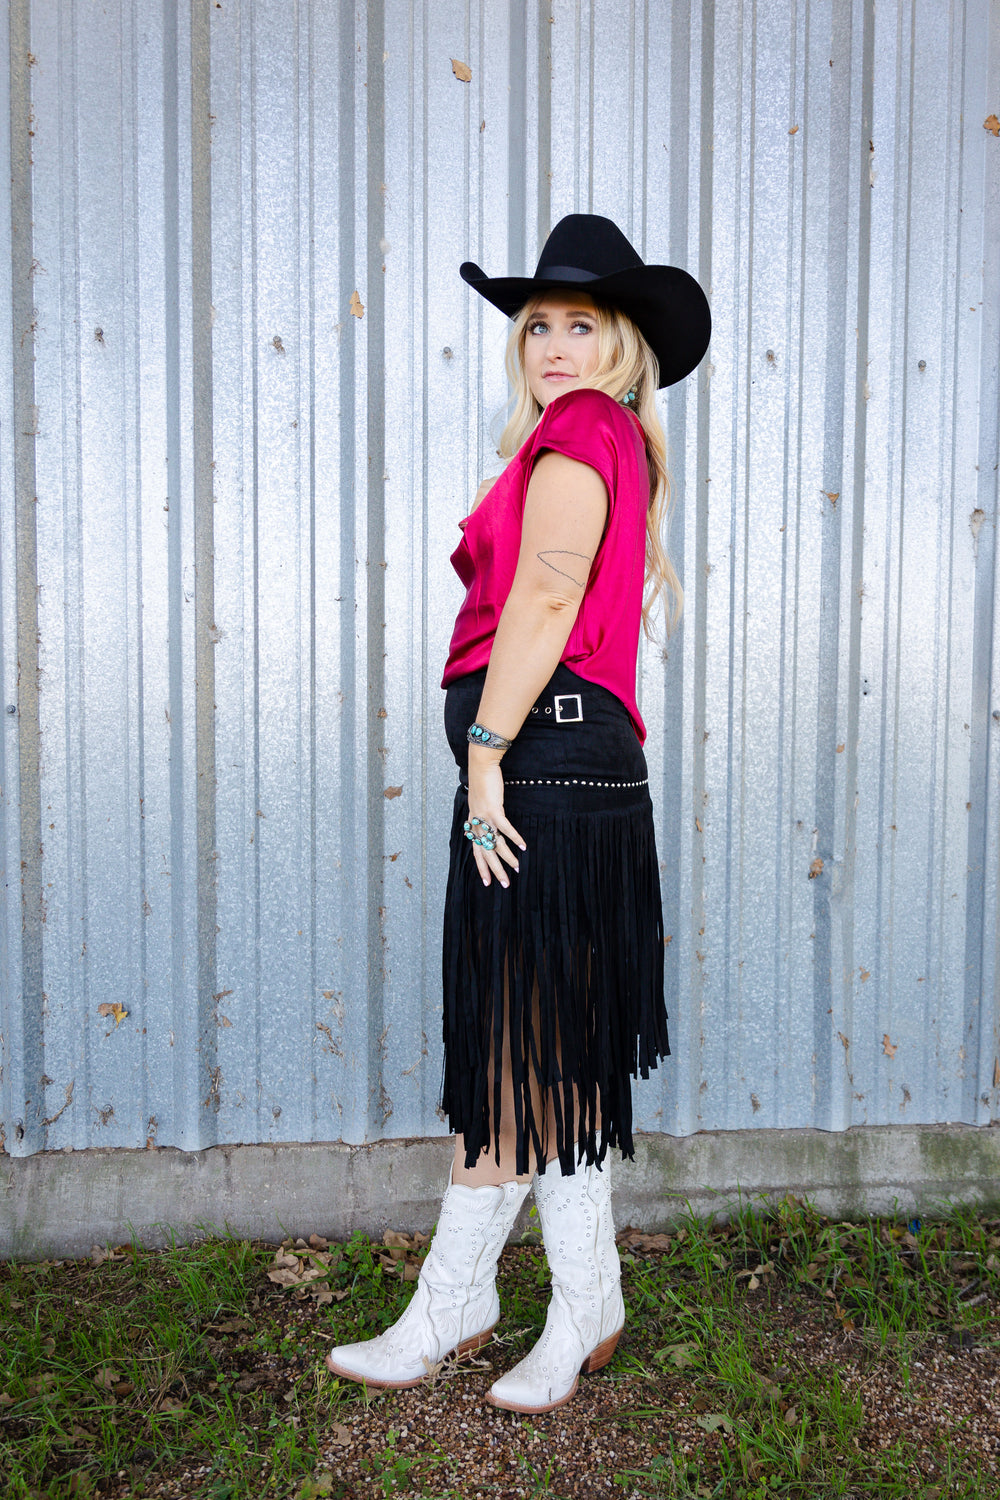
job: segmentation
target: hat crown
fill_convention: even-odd
[[[495,307],[512,319],[532,299],[552,289],[578,287],[608,306],[613,306],[631,318],[648,343],[657,362],[661,389],[680,380],[694,369],[708,348],[712,316],[704,293],[694,278],[678,267],[645,264],[620,229],[608,218],[592,214],[569,214],[554,227],[544,244],[534,277],[512,276],[489,278],[475,262],[464,262],[459,269],[462,278]]]
[[[581,280],[594,279],[642,266],[643,262],[623,233],[611,220],[599,215],[574,213],[566,216],[552,229],[541,252],[535,276],[542,280],[555,273],[561,275],[568,271],[579,271]]]

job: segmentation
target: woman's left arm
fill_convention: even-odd
[[[593,467],[550,449],[536,461],[527,489],[518,562],[514,580],[497,628],[477,721],[508,739],[514,739],[534,702],[556,669],[576,619],[607,519],[609,498],[604,481]],[[502,752],[469,744],[469,813],[488,821],[511,842],[526,846],[503,812]],[[509,879],[503,862],[517,869],[516,857],[500,839],[495,853],[473,846],[479,872],[487,886],[492,872],[505,886]]]

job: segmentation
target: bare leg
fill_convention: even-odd
[[[523,1184],[531,1181],[532,1171],[519,1175],[516,1171],[516,1138],[513,1087],[508,1055],[505,1046],[502,1082],[502,1096],[499,1138],[499,1165],[492,1142],[485,1148],[473,1168],[465,1167],[466,1146],[463,1134],[456,1135],[452,1182],[469,1187],[498,1186],[513,1181]],[[529,1168],[533,1166],[529,1154]]]
[[[475,1167],[470,1169],[465,1167],[465,1146],[463,1137],[459,1134],[456,1138],[452,1182],[469,1187],[498,1186],[513,1181],[523,1184],[530,1182],[532,1173],[518,1175],[515,1170],[515,1144],[512,1136],[508,1143],[501,1135],[500,1163],[498,1167],[492,1147],[487,1148],[480,1157]]]
[[[503,1041],[499,1138],[499,1164],[492,1141],[485,1147],[473,1169],[465,1166],[466,1145],[462,1134],[456,1136],[452,1181],[468,1187],[497,1186],[514,1181],[524,1184],[530,1182],[535,1163],[532,1159],[531,1143],[528,1141],[529,1171],[519,1175],[516,1170],[516,1135],[513,1080],[509,1049],[509,1040],[505,1032]],[[489,1062],[489,1077],[493,1078],[494,1058],[493,1042],[491,1043]],[[537,1087],[532,1083],[532,1096],[536,1119],[538,1115]]]

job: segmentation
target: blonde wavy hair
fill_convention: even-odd
[[[672,484],[666,461],[666,439],[655,404],[658,376],[657,359],[640,331],[624,312],[586,297],[594,308],[598,324],[598,366],[581,384],[604,392],[619,402],[633,388],[637,393],[628,408],[637,414],[645,434],[650,493],[646,532],[645,583],[642,614],[644,632],[650,640],[655,636],[651,619],[659,600],[663,598],[667,633],[678,625],[683,606],[683,590],[666,550],[665,533],[672,502]],[[510,415],[499,439],[499,456],[506,461],[513,457],[533,431],[544,410],[530,391],[525,374],[523,352],[529,326],[544,296],[540,296],[528,301],[513,320],[506,351],[506,368],[512,390]]]

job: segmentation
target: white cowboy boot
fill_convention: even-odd
[[[486,1399],[493,1405],[524,1413],[541,1413],[567,1403],[577,1390],[579,1374],[599,1370],[611,1359],[624,1324],[624,1306],[620,1285],[620,1266],[612,1218],[608,1163],[600,1170],[593,1166],[578,1169],[572,1177],[560,1176],[557,1162],[533,1180],[553,1289],[542,1336],[527,1356],[507,1374],[494,1383]]]
[[[472,1351],[488,1342],[500,1315],[495,1282],[497,1262],[530,1186],[513,1181],[499,1186],[466,1187],[449,1182],[430,1249],[422,1265],[414,1294],[400,1318],[385,1333],[366,1341],[335,1347],[325,1361],[331,1372],[372,1386],[401,1388],[413,1386],[425,1379],[448,1354]]]

